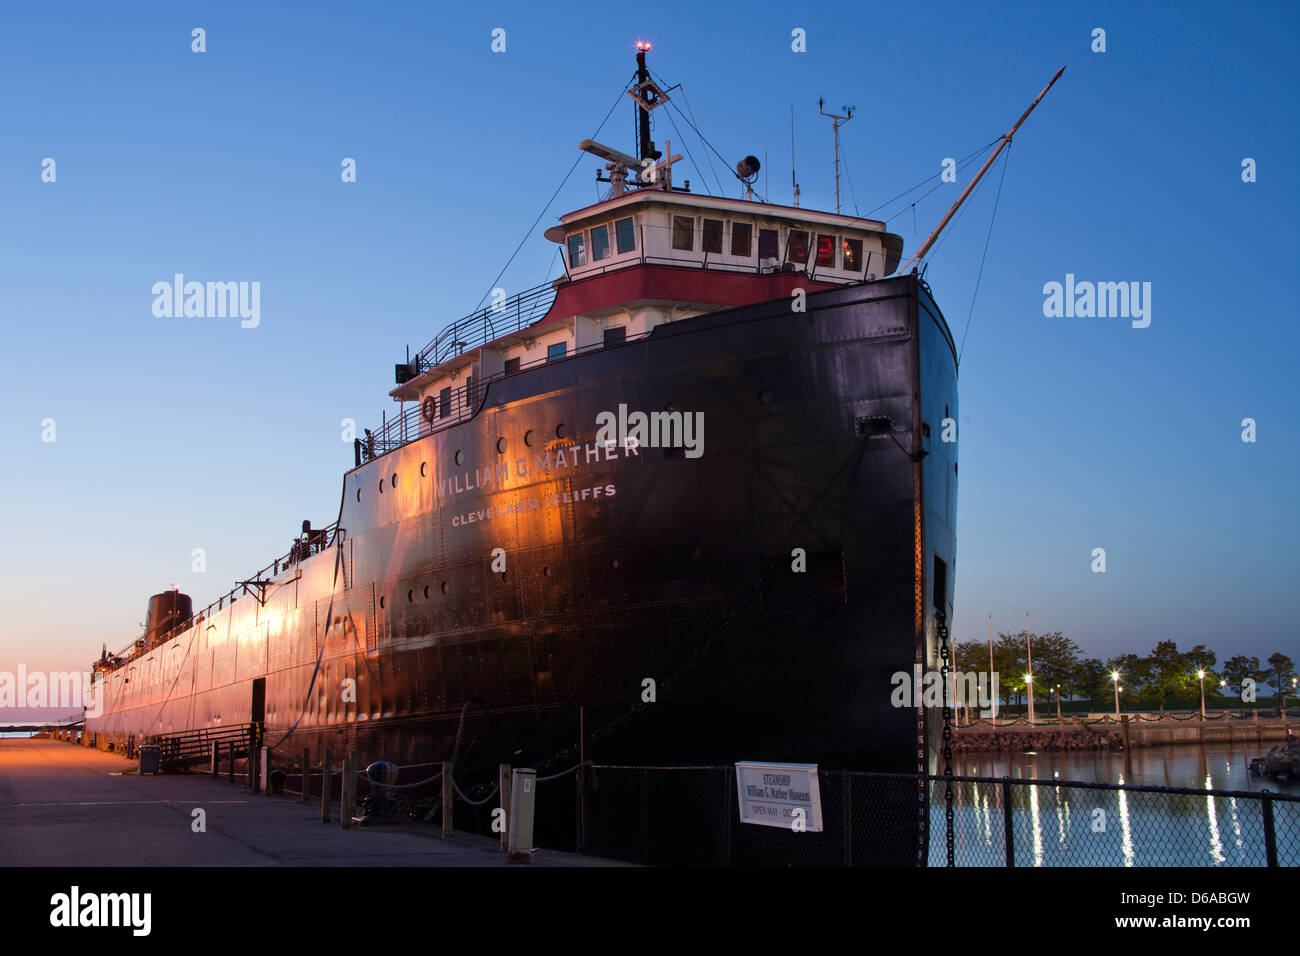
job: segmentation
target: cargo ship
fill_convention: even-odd
[[[650,116],[672,97],[650,74],[641,48],[630,94],[638,120],[635,156],[586,139],[579,147],[604,161],[605,199],[561,216],[544,237],[559,246],[564,275],[455,321],[395,370],[396,415],[357,438],[335,521],[320,529],[305,521],[289,552],[198,613],[178,590],[153,596],[143,636],[95,663],[104,712],[86,721],[87,742],[129,750],[149,736],[257,722],[276,762],[327,750],[410,765],[455,759],[458,777],[493,772],[498,762],[545,767],[572,756],[618,763],[725,763],[738,760],[798,761],[851,770],[934,771],[937,711],[892,704],[893,675],[938,668],[937,618],[952,613],[955,574],[957,351],[944,316],[917,270],[898,273],[904,243],[883,222],[755,199],[756,157],[737,164],[738,198],[691,193],[651,138]]]

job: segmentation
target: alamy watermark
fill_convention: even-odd
[[[1066,274],[1064,284],[1054,281],[1045,282],[1042,290],[1045,297],[1043,311],[1044,317],[1055,318],[1065,317],[1074,318],[1129,318],[1133,328],[1147,328],[1151,321],[1151,282],[1076,282],[1074,274]]]
[[[154,316],[160,318],[183,317],[240,317],[242,328],[256,328],[260,322],[260,282],[209,282],[185,281],[183,274],[176,273],[171,283],[160,281],[153,284],[152,293],[155,297],[152,309]]]
[[[35,708],[84,709],[86,716],[98,717],[103,713],[102,684],[95,682],[89,672],[52,672],[34,671],[29,673],[25,665],[20,664],[16,672],[0,671],[0,708]]]
[[[999,686],[997,673],[950,671],[946,684],[941,671],[933,670],[923,672],[918,663],[911,673],[904,671],[895,672],[891,677],[893,688],[890,701],[895,708],[936,708],[960,706],[968,710],[980,709],[979,716],[983,718],[996,718],[998,711]]]
[[[596,436],[597,444],[627,447],[684,448],[684,457],[694,459],[703,455],[704,413],[700,412],[667,411],[647,413],[639,411],[628,412],[627,404],[619,404],[617,413],[603,410],[596,415],[596,423],[599,427]]]

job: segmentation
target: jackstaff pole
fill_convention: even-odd
[[[899,272],[905,274],[913,264],[924,257],[938,237],[1006,145],[1008,145],[1015,133],[1065,70],[1063,66],[1041,92],[1015,124],[1001,139],[997,147],[948,212],[912,258],[904,266]]]

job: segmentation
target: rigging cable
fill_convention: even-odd
[[[920,188],[928,183],[937,176],[942,176],[942,171],[928,177],[917,184],[871,210],[865,215],[869,217],[880,210],[891,205],[898,200]],[[1002,138],[999,137],[980,149],[970,154],[958,163],[958,168],[963,167],[995,145]]]
[[[670,122],[673,127],[675,134],[679,135],[682,143],[682,147],[703,184],[703,187],[706,194],[712,194],[711,187],[708,186],[707,180],[703,175],[703,170],[694,159],[689,147],[685,143],[685,138],[680,133],[671,114],[667,114]],[[719,191],[717,195],[722,196],[720,183],[719,186]]]
[[[969,202],[962,207],[951,221],[948,226],[928,252],[926,259],[927,267],[938,250],[953,233],[956,225],[964,215],[974,204]],[[968,198],[973,200],[989,181],[988,179],[982,179]]]
[[[686,96],[685,87],[679,84],[682,94],[683,101],[691,115],[690,120],[687,117],[680,109],[675,107],[671,100],[668,101],[668,105],[675,108],[677,112],[695,133],[705,147],[710,150],[716,153],[704,138],[697,125],[694,121],[693,111]],[[706,160],[710,167],[710,171],[718,187],[720,197],[724,192],[724,188],[718,175],[712,164],[712,159],[706,151],[705,153]],[[727,168],[724,160],[724,169]]]
[[[704,135],[693,120],[693,110],[690,106],[683,84],[678,84],[668,89],[681,89],[683,101],[691,113],[690,118],[678,108],[671,99],[666,101],[668,106],[682,116],[684,122],[693,130],[704,145],[723,163],[724,169],[729,169],[731,165],[728,161]],[[652,70],[651,73],[659,83],[666,84],[665,80]],[[715,171],[714,176],[715,180],[719,179]]]
[[[580,152],[577,158],[549,200],[540,212],[486,292],[480,300],[474,311],[481,308],[493,289],[497,288],[497,284],[532,234],[537,225],[555,200],[564,186],[586,154]],[[618,106],[629,87],[626,83],[624,88],[591,138],[595,138]]]
[[[988,250],[1003,185],[1011,151],[1012,142],[1009,141],[1003,163],[1003,167],[990,221],[988,233],[976,281],[969,313],[958,354],[958,365],[960,365],[961,357],[964,352],[964,345],[968,334]]]

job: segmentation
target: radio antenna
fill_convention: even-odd
[[[840,126],[848,122],[853,116],[854,107],[845,106],[845,115],[841,116],[833,113],[827,113],[824,109],[824,100],[819,97],[819,112],[823,115],[833,119],[834,139],[834,161],[836,205],[836,215],[840,213],[841,208],[840,189],[840,159],[839,130]]]

